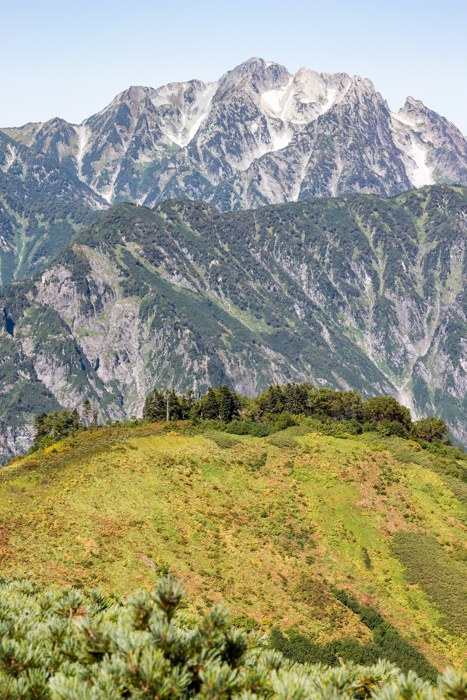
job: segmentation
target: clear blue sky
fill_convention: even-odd
[[[293,73],[303,66],[322,72],[343,72],[370,78],[394,111],[400,108],[408,95],[422,100],[427,106],[449,118],[467,135],[467,0],[371,0],[285,0],[281,3],[274,0],[190,0],[131,0],[0,0],[1,19],[0,62],[0,125],[6,127],[60,116],[76,124],[106,106],[117,93],[132,85],[160,86],[169,82],[198,78],[204,81],[213,80],[250,57],[257,56],[283,64]]]

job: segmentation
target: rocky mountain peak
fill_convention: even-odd
[[[444,176],[442,181],[449,182],[453,184],[464,184],[467,173],[467,164],[464,160],[467,156],[467,143],[462,133],[449,121],[426,107],[422,101],[409,96],[406,100],[404,107],[394,116],[399,122],[412,131],[411,139],[420,142],[429,155],[429,162],[434,163],[443,162]],[[434,165],[433,172],[440,166]],[[437,180],[432,178],[433,183]]]
[[[407,98],[403,108],[401,108],[397,114],[398,117],[402,117],[406,121],[411,121],[414,125],[417,120],[424,119],[427,117],[430,112],[425,106],[421,100],[414,99],[413,97],[409,96]]]
[[[269,203],[299,200],[311,196],[327,196],[347,192],[370,192],[388,196],[409,188],[440,182],[467,184],[467,142],[455,126],[410,96],[399,113],[391,114],[386,102],[369,79],[342,73],[319,73],[302,67],[294,76],[281,64],[253,56],[211,84],[196,80],[169,84],[156,89],[134,85],[118,95],[110,105],[76,127],[61,120],[6,130],[8,135],[53,156],[75,171],[78,177],[110,202],[126,199],[151,206],[169,197],[184,196],[209,202],[220,209],[252,208]]]
[[[354,76],[351,80],[346,93],[349,101],[354,100],[358,102],[366,101],[370,100],[379,104],[386,104],[386,102],[379,92],[377,92],[371,80],[367,79],[363,79],[359,76]]]
[[[293,77],[284,66],[273,62],[267,62],[260,58],[251,58],[227,73],[220,79],[218,94],[215,99],[219,99],[224,96],[230,91],[234,91],[251,89],[255,92],[260,94],[276,87],[281,87],[288,84]]]
[[[153,88],[141,86],[131,86],[131,87],[117,95],[109,106],[110,107],[115,104],[123,103],[132,104],[134,103],[139,104],[145,103],[147,99],[152,97],[155,92]]]

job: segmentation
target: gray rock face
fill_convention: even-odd
[[[357,389],[365,396],[390,393],[411,408],[414,418],[435,414],[447,420],[454,436],[467,445],[467,295],[464,282],[467,259],[467,188],[434,185],[391,198],[363,195],[311,199],[304,202],[270,206],[251,211],[220,213],[207,204],[178,199],[158,205],[155,211],[129,204],[116,204],[73,240],[53,265],[31,279],[10,284],[0,291],[0,390],[2,397],[0,417],[1,453],[5,457],[29,445],[32,418],[39,412],[78,407],[86,396],[99,406],[101,420],[139,415],[145,396],[153,387],[200,391],[227,382],[239,392],[252,395],[272,383],[311,381],[316,385]]]
[[[172,83],[158,89],[133,87],[118,95],[108,107],[76,126],[57,119],[8,131],[9,135],[60,160],[84,182],[110,202],[129,200],[150,206],[171,197],[181,196],[206,201],[224,211],[305,199],[311,196],[334,196],[350,192],[390,196],[411,188],[437,183],[467,184],[467,142],[455,126],[411,97],[397,114],[391,113],[386,102],[370,81],[344,74],[319,74],[304,68],[292,75],[282,66],[254,57],[209,85],[196,80],[185,83]]]

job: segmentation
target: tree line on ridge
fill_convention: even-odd
[[[162,391],[156,388],[145,398],[141,420],[132,416],[132,423],[161,423],[173,421],[192,421],[195,425],[214,420],[222,430],[230,423],[229,432],[261,436],[293,425],[299,417],[340,425],[345,432],[356,435],[363,432],[376,431],[386,436],[393,435],[404,438],[412,438],[425,443],[437,443],[447,446],[452,444],[449,434],[449,428],[443,420],[432,416],[413,421],[410,411],[391,396],[376,396],[364,401],[359,393],[353,390],[337,391],[324,387],[317,388],[307,382],[299,384],[272,385],[256,397],[250,398],[234,392],[225,383],[216,389],[209,387],[205,394],[197,399],[193,391],[178,395],[172,388]],[[36,451],[79,430],[99,426],[99,410],[86,399],[83,403],[80,411],[76,408],[71,412],[66,409],[36,416],[34,427],[34,442],[31,450]]]

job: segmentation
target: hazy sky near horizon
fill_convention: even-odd
[[[408,94],[422,100],[427,106],[451,120],[467,135],[467,0],[371,0],[306,0],[233,0],[179,0],[170,2],[155,0],[0,0],[2,28],[0,46],[0,127],[18,126],[30,121],[45,121],[57,116],[76,124],[105,107],[115,95],[131,85],[158,87],[166,83],[197,78],[206,82],[214,80],[252,56],[283,64],[293,74],[302,66],[321,72],[343,72],[371,79],[394,111],[402,107]]]

